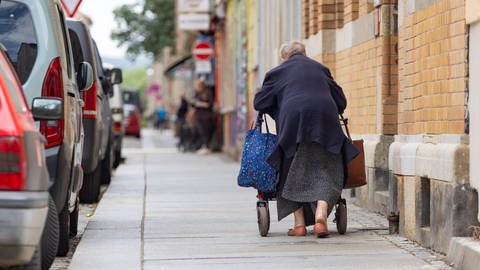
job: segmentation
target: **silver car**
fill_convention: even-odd
[[[2,21],[0,32],[0,42],[6,47],[7,53],[15,68],[25,91],[27,102],[31,103],[35,97],[54,97],[60,99],[63,105],[63,118],[56,120],[40,121],[39,128],[46,140],[45,151],[47,165],[50,178],[49,192],[54,201],[59,227],[51,226],[48,220],[44,232],[47,236],[45,241],[57,242],[59,249],[52,249],[53,243],[44,244],[50,248],[42,250],[42,263],[44,267],[49,265],[53,260],[52,253],[62,256],[66,255],[69,249],[70,232],[76,230],[76,221],[78,217],[78,193],[82,185],[83,171],[81,166],[83,147],[82,109],[83,103],[79,92],[89,88],[93,81],[93,73],[91,65],[87,63],[81,63],[80,71],[76,74],[73,64],[69,35],[62,6],[58,0],[1,0],[0,5],[0,17]]]

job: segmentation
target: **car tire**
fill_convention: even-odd
[[[69,250],[70,244],[70,222],[69,203],[69,199],[67,196],[64,206],[62,210],[59,214],[58,220],[59,222],[59,241],[57,253],[57,256],[63,257],[66,256]]]
[[[94,203],[98,202],[98,200],[100,189],[100,174],[101,166],[99,163],[96,168],[92,173],[86,174],[84,175],[84,179],[82,187],[79,194],[80,199],[80,203]]]
[[[78,232],[78,227],[79,209],[79,198],[77,198],[76,203],[76,205],[74,210],[71,214],[70,212],[70,237],[72,238],[76,236]]]
[[[114,152],[114,157],[113,168],[116,169],[118,168],[121,162],[121,151],[119,150],[115,151]]]
[[[55,203],[51,197],[49,197],[49,202],[47,218],[42,236],[40,245],[41,247],[41,269],[45,270],[49,269],[53,262],[57,253],[59,237],[59,227],[58,216],[56,208]]]
[[[111,181],[112,171],[113,165],[112,161],[113,153],[111,142],[109,139],[108,143],[105,157],[101,162],[101,184],[109,184]]]

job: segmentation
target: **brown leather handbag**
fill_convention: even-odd
[[[347,180],[346,178],[344,189],[349,189],[363,186],[367,184],[366,180],[365,165],[364,143],[363,139],[357,140],[352,140],[348,127],[348,118],[344,118],[343,115],[340,115],[340,119],[343,123],[346,132],[348,137],[352,142],[355,147],[359,150],[360,154],[356,157],[347,165],[348,173]]]

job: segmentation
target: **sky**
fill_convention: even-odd
[[[112,30],[116,28],[116,22],[114,21],[113,10],[118,7],[124,4],[130,4],[138,2],[140,0],[83,0],[80,6],[79,11],[91,17],[93,21],[93,25],[90,30],[93,37],[96,41],[99,48],[100,53],[104,56],[116,58],[121,58],[125,57],[126,48],[119,48],[116,41],[111,40],[110,35]]]

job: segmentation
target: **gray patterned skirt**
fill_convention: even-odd
[[[305,217],[307,225],[311,225],[315,223],[314,215],[316,207],[316,201],[321,200],[326,201],[328,205],[328,213],[330,213],[341,195],[344,178],[344,171],[342,158],[342,154],[335,154],[328,152],[319,143],[300,143],[294,157],[289,159],[284,159],[277,188],[277,203],[278,219],[280,220],[302,207],[304,208]]]

